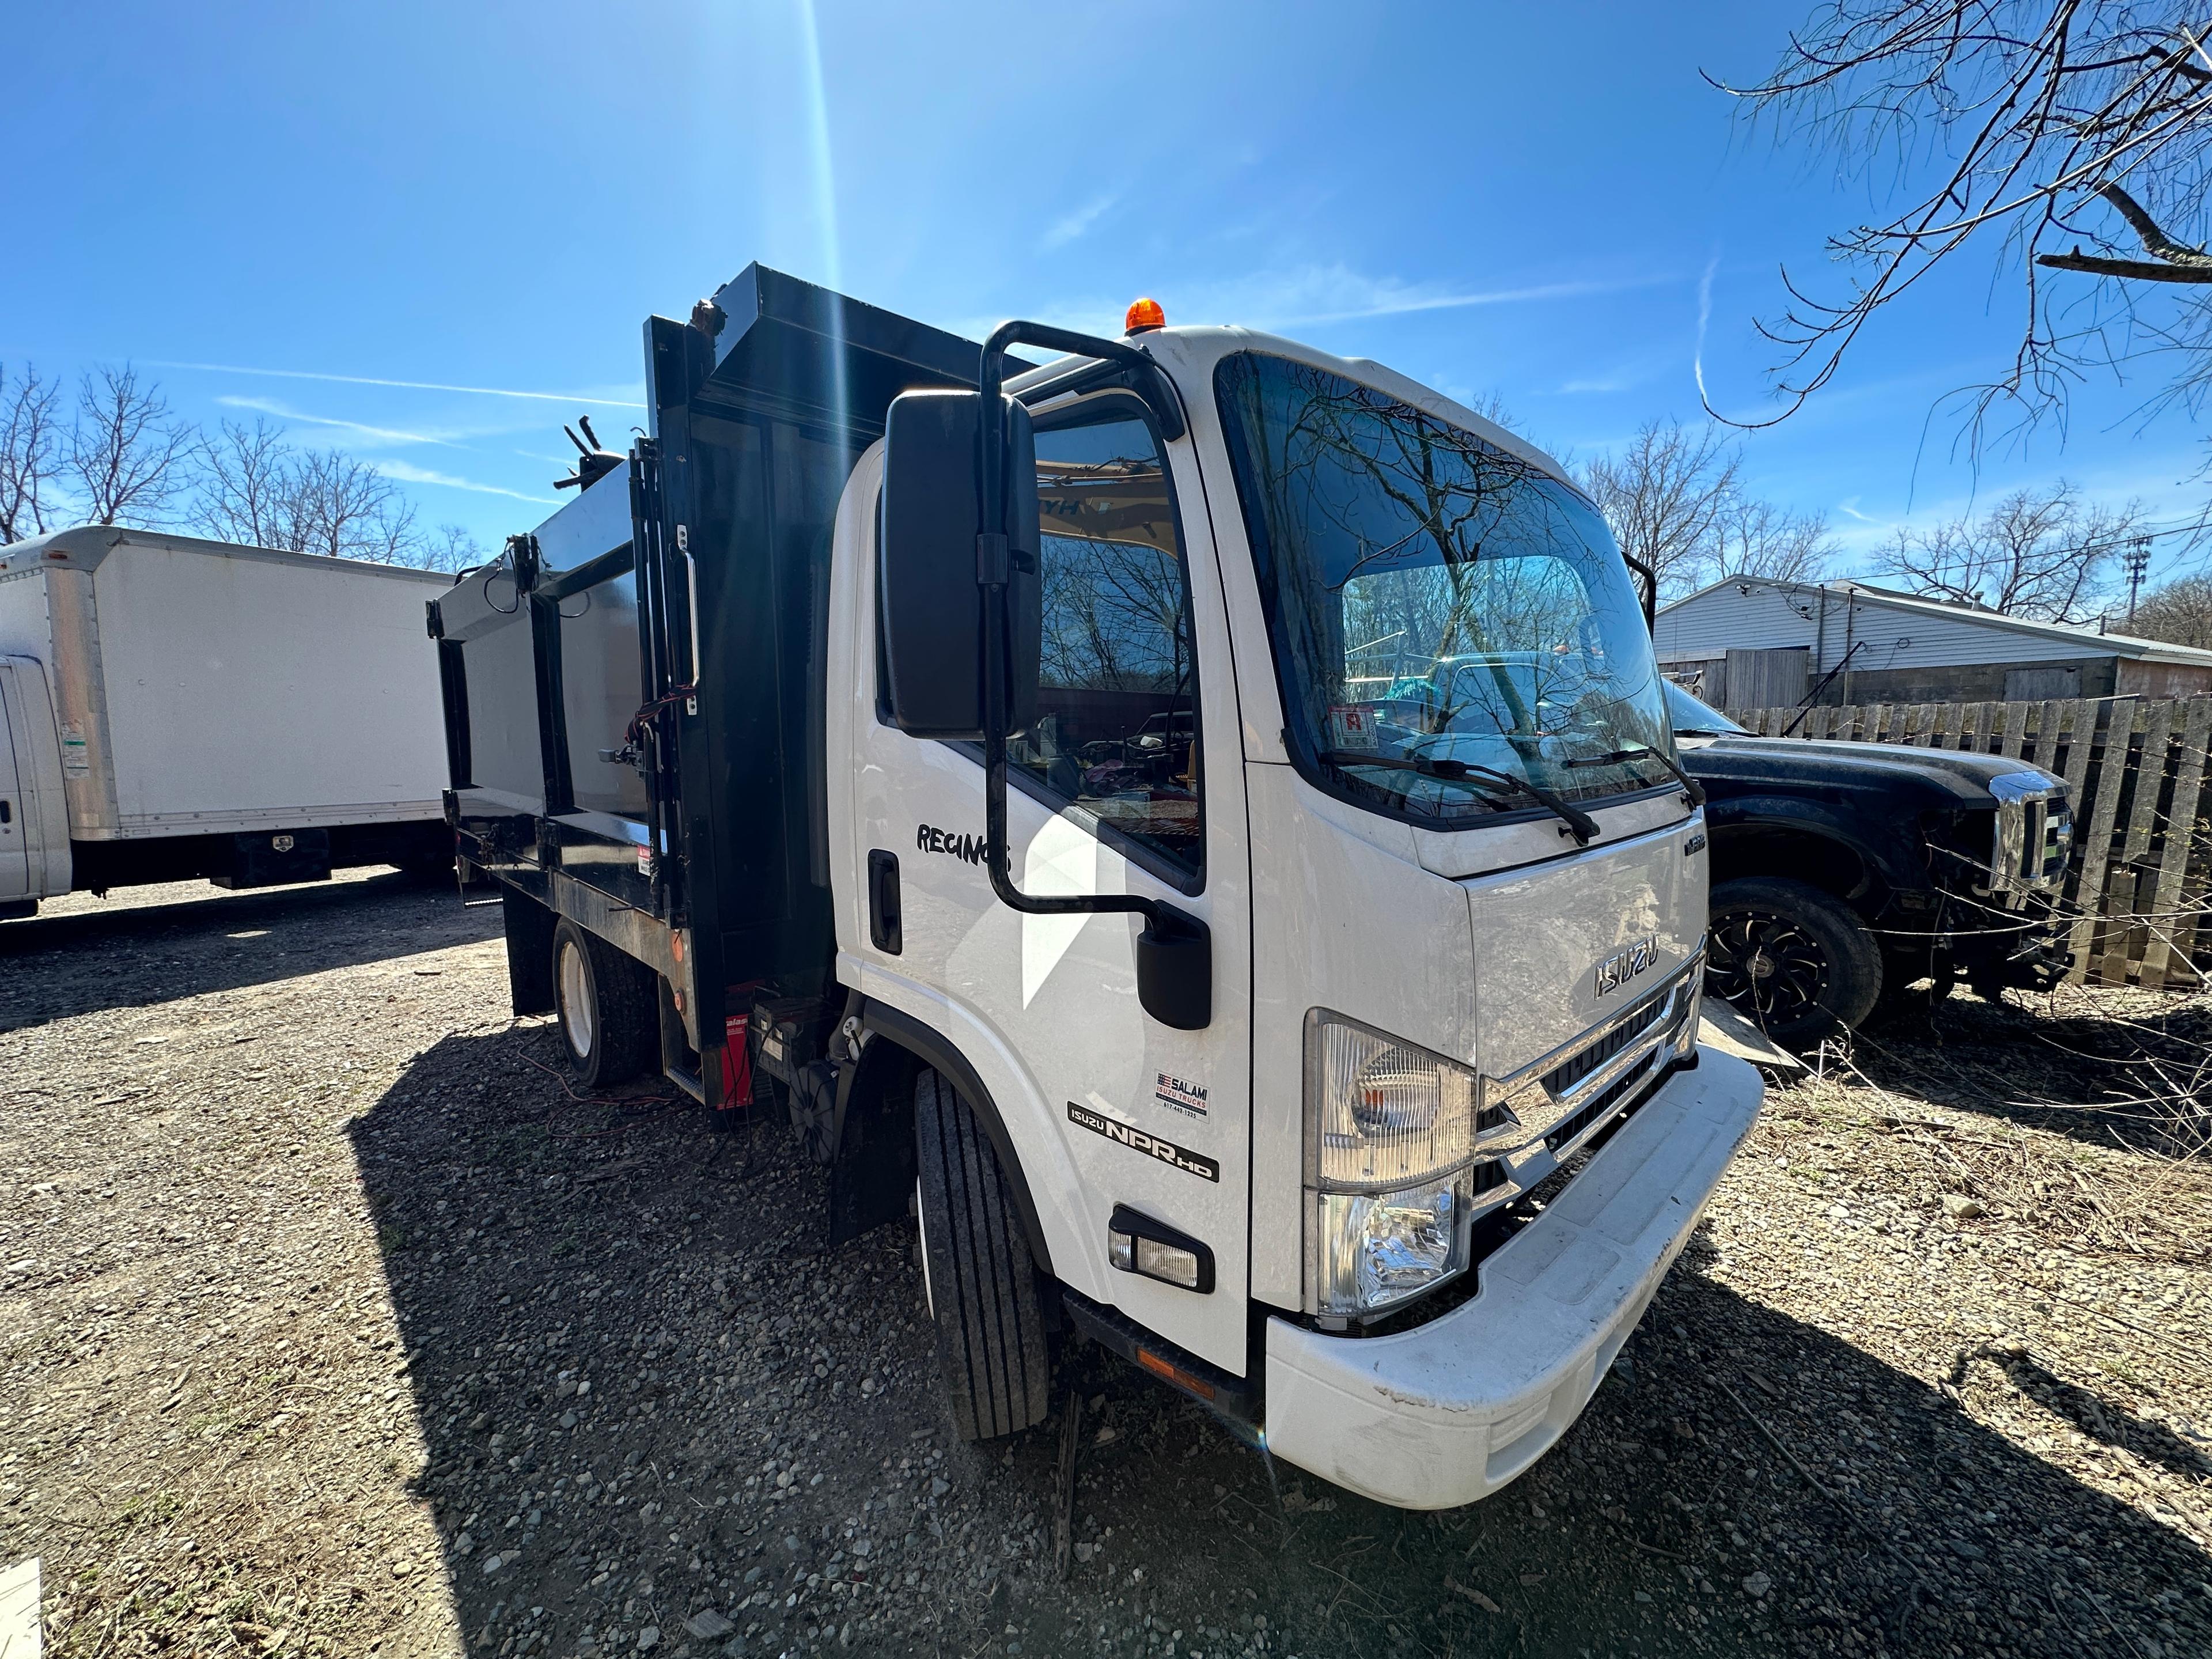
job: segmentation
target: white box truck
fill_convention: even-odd
[[[1279,1457],[1387,1504],[1433,1509],[1483,1498],[1527,1469],[1576,1419],[1643,1312],[1761,1106],[1756,1072],[1698,1045],[1706,879],[1702,795],[1678,770],[1643,605],[1603,520],[1555,462],[1457,404],[1376,363],[1236,328],[1168,328],[1143,301],[1118,340],[1013,322],[981,346],[755,266],[691,313],[647,325],[651,432],[627,456],[586,455],[579,497],[435,603],[455,822],[464,864],[501,885],[515,1011],[556,1012],[571,1064],[593,1085],[658,1069],[724,1115],[771,1094],[828,1171],[830,1243],[915,1214],[951,1416],[971,1437],[1018,1431],[1046,1415],[1050,1343],[1077,1333],[1119,1352]]]
[[[325,879],[333,868],[386,863],[427,872],[451,865],[452,839],[441,811],[443,719],[422,607],[453,580],[433,573],[125,529],[85,526],[0,547],[0,917],[31,915],[40,899],[76,890],[198,878],[235,888]]]

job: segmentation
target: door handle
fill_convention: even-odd
[[[0,826],[12,823],[12,802],[5,799],[0,799]]]
[[[874,947],[890,955],[901,955],[902,946],[898,860],[894,853],[881,848],[870,851],[868,881],[871,939]]]

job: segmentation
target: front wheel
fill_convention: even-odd
[[[1727,1001],[1778,1043],[1810,1042],[1840,1028],[1854,1028],[1872,1011],[1883,988],[1882,963],[1875,940],[1858,916],[1829,894],[1802,882],[1763,877],[1735,878],[1715,885],[1711,894],[1706,979],[1707,989]]]
[[[964,1439],[977,1440],[1010,1434],[1043,1420],[1048,1406],[1048,1361],[1036,1271],[1005,1173],[972,1109],[938,1073],[924,1068],[916,1079],[915,1101],[921,1253],[940,1366],[956,1428]]]

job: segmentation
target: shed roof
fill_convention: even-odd
[[[1883,588],[1850,579],[1817,583],[1737,574],[1725,577],[1665,606],[1657,612],[1660,618],[1732,586],[1743,586],[1747,598],[1753,587],[1808,596],[1847,597],[1856,604],[1940,618],[1950,623],[1984,629],[1993,635],[2070,646],[2081,656],[2114,655],[2140,661],[2212,667],[2212,651],[2075,625],[2033,621],[2008,615],[1986,607],[1938,599]]]

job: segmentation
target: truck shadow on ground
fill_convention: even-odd
[[[75,910],[0,923],[0,960],[8,963],[10,992],[0,1017],[0,1030],[12,1030],[106,1008],[148,1006],[496,937],[501,927],[498,909],[462,908],[452,886],[395,872],[330,884],[236,893],[198,886],[198,896],[170,902],[119,904],[112,910]]]
[[[2206,1606],[2172,1591],[2207,1579],[2206,1555],[2134,1509],[2082,1485],[1968,1418],[1945,1394],[1825,1332],[1736,1296],[1705,1276],[1696,1241],[1582,1420],[1526,1478],[1482,1505],[1431,1516],[1382,1508],[1257,1455],[1194,1406],[1096,1351],[1063,1340],[1054,1401],[1083,1401],[1066,1580],[1055,1570],[1060,1422],[975,1448],[948,1438],[909,1241],[895,1227],[822,1255],[823,1179],[775,1126],[711,1134],[694,1109],[641,1087],[615,1100],[579,1101],[551,1070],[551,1031],[529,1024],[434,1043],[351,1129],[403,1339],[448,1583],[471,1655],[885,1653],[1408,1654],[2066,1652],[2124,1656],[2207,1650]],[[2118,1413],[2073,1385],[2023,1376],[2019,1385],[2070,1419]]]

